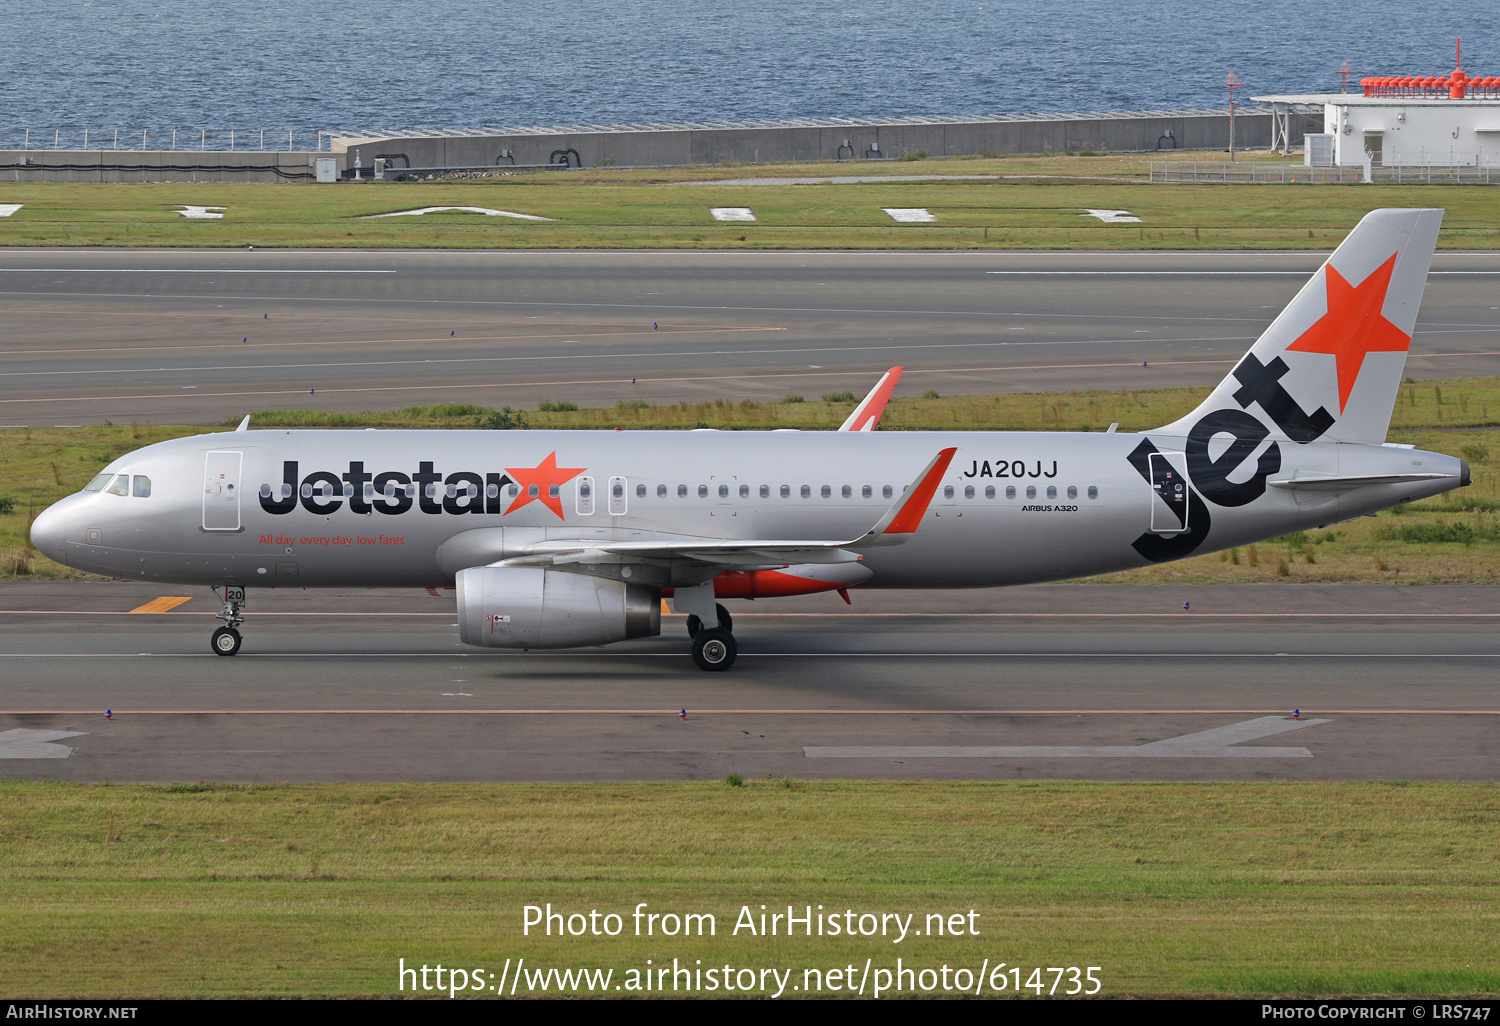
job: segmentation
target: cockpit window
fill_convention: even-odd
[[[151,493],[151,482],[149,478],[143,475],[134,475],[133,494],[136,497],[149,497]]]
[[[119,474],[105,489],[106,494],[125,496],[129,494],[130,476],[126,474]]]
[[[85,486],[83,492],[98,492],[115,476],[111,473],[99,474]]]

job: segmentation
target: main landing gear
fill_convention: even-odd
[[[215,617],[224,621],[224,625],[216,629],[211,636],[211,648],[214,653],[221,656],[233,656],[240,650],[242,638],[237,628],[245,620],[240,611],[245,602],[245,594],[243,586],[228,586],[223,591],[224,608]],[[215,588],[215,594],[219,596],[219,591]]]
[[[692,653],[694,661],[699,668],[706,671],[723,671],[732,667],[737,655],[737,644],[732,633],[732,618],[722,604],[715,604],[718,626],[705,629],[701,619],[694,614],[687,617],[687,627],[692,640]]]

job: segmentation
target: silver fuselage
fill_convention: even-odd
[[[1467,484],[1468,466],[1454,457],[1387,445],[1281,442],[1280,466],[1260,495],[1234,506],[1201,501],[1182,437],[1162,434],[964,432],[320,431],[259,430],[202,435],[155,444],[119,458],[105,470],[149,477],[150,496],[78,493],[53,505],[36,519],[32,538],[42,554],[72,567],[122,578],[186,584],[265,586],[442,586],[464,568],[511,557],[542,540],[767,539],[854,539],[869,529],[941,448],[959,449],[917,531],[903,544],[862,550],[869,586],[938,588],[1010,585],[1098,574],[1218,550],[1351,518]],[[545,483],[530,502],[525,481],[551,458],[562,469],[555,499]],[[1407,478],[1340,488],[1293,487],[1291,480]],[[1171,502],[1173,487],[1185,487],[1187,500]]]

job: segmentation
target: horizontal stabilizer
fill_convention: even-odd
[[[1282,479],[1267,479],[1266,483],[1273,487],[1288,489],[1302,489],[1322,491],[1345,491],[1369,486],[1420,482],[1451,478],[1452,475],[1427,472],[1378,475],[1321,476],[1306,476]]]

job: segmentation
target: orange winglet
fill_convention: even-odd
[[[895,517],[881,534],[914,534],[926,512],[942,478],[956,453],[956,446],[941,451],[928,472],[909,494]]]
[[[874,429],[891,397],[905,367],[897,366],[889,369],[871,392],[855,409],[838,430],[842,432],[868,432]]]

